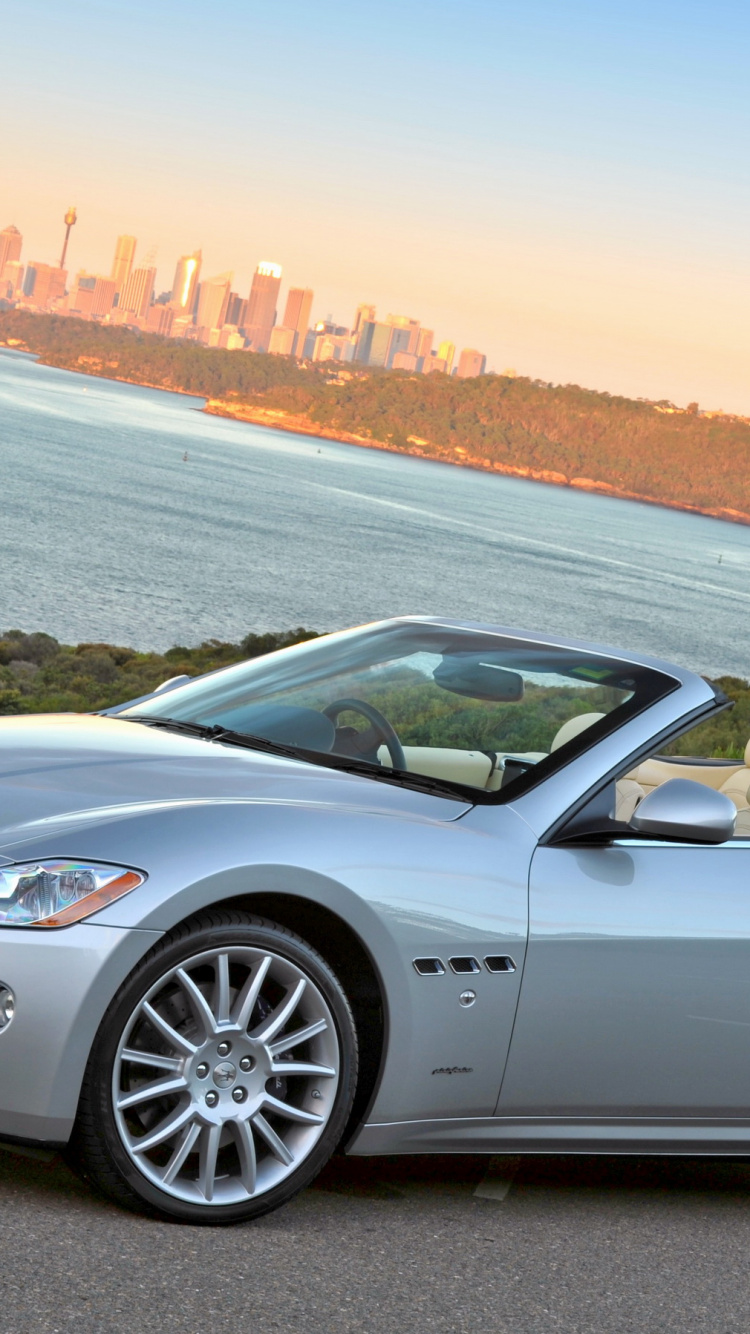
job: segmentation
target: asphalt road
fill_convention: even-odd
[[[338,1334],[348,1330],[377,1334],[479,1333],[652,1334],[746,1334],[750,1326],[750,1164],[643,1159],[555,1159],[495,1160],[488,1176],[486,1158],[337,1160],[296,1203],[258,1223],[231,1229],[194,1228],[160,1223],[128,1214],[94,1197],[59,1161],[40,1162],[3,1151],[0,1155],[0,1334],[173,1334]]]

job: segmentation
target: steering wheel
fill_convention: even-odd
[[[365,701],[354,698],[343,698],[330,703],[322,712],[336,725],[339,715],[346,711],[354,711],[370,721],[371,727],[364,732],[357,735],[353,743],[354,754],[366,757],[367,751],[377,750],[378,743],[384,744],[388,750],[393,768],[407,770],[407,765],[402,745],[392,725],[377,708]]]

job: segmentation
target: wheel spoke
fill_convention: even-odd
[[[149,1002],[143,1002],[142,1011],[156,1029],[173,1047],[187,1055],[193,1055],[197,1049],[192,1043],[175,1029],[167,1020],[163,1018]]]
[[[212,1201],[215,1183],[217,1158],[222,1131],[222,1125],[211,1125],[204,1128],[200,1143],[200,1161],[198,1185],[207,1202]]]
[[[309,1040],[327,1029],[328,1025],[326,1019],[321,1019],[285,1036],[272,1043],[268,1044],[270,1053],[273,1058],[305,1041]]]
[[[193,1118],[195,1108],[190,1104],[182,1109],[176,1109],[162,1121],[156,1130],[130,1142],[131,1153],[144,1154],[171,1137]]]
[[[259,963],[254,973],[251,973],[236,1000],[232,1017],[235,1024],[242,1030],[246,1030],[251,1017],[252,1011],[256,1003],[262,986],[272,962],[271,956],[266,955]]]
[[[311,1062],[280,1060],[271,1064],[271,1073],[282,1077],[295,1076],[311,1076],[321,1078],[330,1078],[335,1076],[337,1072],[334,1068]]]
[[[182,1074],[174,1077],[155,1080],[136,1089],[122,1094],[118,1099],[117,1104],[118,1110],[125,1110],[164,1095],[181,1091],[188,1085]]]
[[[250,1035],[254,1039],[267,1043],[272,1040],[288,1021],[296,1008],[306,988],[306,980],[302,977],[294,988],[279,1005]]]
[[[215,980],[212,1004],[217,1024],[228,1023],[230,1018],[230,993],[229,970],[229,960],[227,952],[223,952],[216,958],[215,973]]]
[[[211,1007],[200,989],[187,972],[182,968],[178,968],[175,975],[180,982],[187,997],[194,1015],[198,1023],[202,1025],[206,1039],[210,1038],[217,1030],[217,1023],[213,1013]]]
[[[275,1157],[286,1166],[290,1166],[294,1161],[294,1157],[289,1150],[264,1117],[258,1110],[251,1118],[252,1125],[263,1139]]]
[[[232,1123],[234,1131],[238,1155],[240,1160],[241,1175],[242,1183],[250,1196],[255,1192],[256,1184],[256,1157],[254,1137],[249,1122],[245,1120],[237,1120]]]
[[[172,1183],[195,1145],[202,1128],[200,1122],[194,1121],[186,1126],[172,1154],[162,1177],[162,1181],[166,1186]]]
[[[160,1054],[126,1048],[121,1052],[121,1060],[136,1064],[148,1066],[176,1072],[182,1070],[183,1058],[171,1057]]]
[[[303,1124],[317,1125],[323,1123],[324,1116],[308,1112],[284,1102],[267,1093],[265,1093],[262,1104],[263,1108],[278,1114],[291,1121]],[[260,1111],[257,1115],[261,1115]]]

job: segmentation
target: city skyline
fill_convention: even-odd
[[[363,297],[383,311],[414,311],[439,336],[487,350],[489,364],[541,379],[740,412],[750,412],[748,300],[750,205],[745,163],[750,111],[745,71],[750,13],[738,4],[634,0],[628,8],[535,0],[520,8],[501,0],[470,0],[458,10],[442,0],[350,8],[288,0],[281,6],[226,0],[209,10],[192,0],[134,1],[124,28],[115,9],[81,0],[31,0],[3,16],[3,41],[8,52],[34,51],[34,60],[7,59],[0,88],[0,124],[7,147],[2,196],[3,224],[15,218],[26,234],[26,252],[55,264],[60,253],[58,210],[75,201],[81,219],[70,236],[68,266],[109,274],[112,238],[119,233],[140,237],[140,264],[155,246],[159,290],[169,288],[176,258],[201,244],[205,274],[235,271],[235,288],[247,294],[258,257],[278,257],[292,281],[316,290],[316,311],[349,321]]]
[[[435,334],[413,317],[390,313],[378,321],[375,304],[359,303],[352,326],[338,324],[330,317],[313,320],[314,290],[288,285],[283,322],[278,323],[283,268],[276,261],[262,260],[256,264],[247,298],[232,289],[234,270],[210,277],[203,276],[201,248],[178,258],[171,288],[156,295],[157,270],[153,264],[137,263],[138,238],[126,233],[117,235],[109,276],[80,268],[71,279],[68,269],[32,259],[23,261],[23,234],[14,223],[0,229],[0,305],[134,328],[175,339],[184,339],[233,351],[246,350],[321,362],[357,363],[361,366],[429,374],[436,371],[462,378],[486,373],[487,356],[473,348],[463,348],[455,365],[456,345],[446,339],[434,348]],[[61,260],[65,258],[72,225],[77,221],[77,210],[71,206],[64,215],[65,237]]]

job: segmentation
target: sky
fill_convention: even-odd
[[[80,217],[69,242],[68,269],[109,272],[117,234],[136,235],[139,260],[155,246],[160,288],[170,289],[178,255],[202,248],[204,277],[233,269],[235,289],[246,296],[254,267],[262,258],[283,264],[284,283],[315,289],[314,316],[351,324],[359,301],[418,319],[437,336],[487,353],[488,368],[625,394],[750,414],[750,80],[750,7],[743,3],[654,0],[450,0],[354,0],[348,7],[332,0],[132,0],[0,0],[0,164],[0,228],[14,222],[24,235],[23,259],[58,262],[65,209],[74,203]]]

